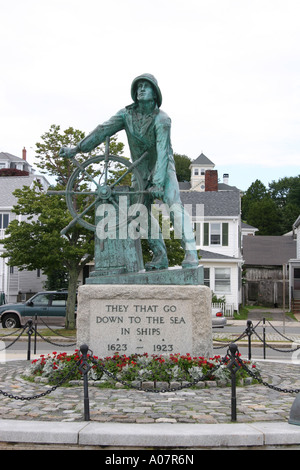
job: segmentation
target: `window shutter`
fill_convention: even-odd
[[[204,237],[203,244],[204,246],[208,246],[209,244],[209,223],[204,223]]]
[[[223,223],[222,226],[222,246],[228,246],[228,223]]]
[[[201,242],[200,232],[201,228],[201,223],[195,223],[195,233],[196,245],[199,246]]]

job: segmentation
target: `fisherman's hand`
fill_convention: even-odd
[[[155,186],[150,187],[149,190],[150,194],[152,194],[154,198],[156,198],[161,199],[164,193],[164,191],[162,187],[154,185]]]
[[[59,156],[63,158],[70,158],[70,159],[74,157],[77,153],[77,147],[62,147],[59,152]]]

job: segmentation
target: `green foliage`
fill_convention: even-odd
[[[181,155],[174,152],[174,156],[176,171],[177,178],[179,182],[190,181],[191,177],[191,171],[189,167],[190,167],[191,162],[190,158],[185,155]]]
[[[6,232],[7,236],[4,240],[4,252],[3,257],[9,258],[8,263],[21,269],[33,270],[40,269],[51,279],[51,289],[62,288],[61,279],[67,273],[69,288],[66,321],[66,327],[74,328],[75,296],[76,292],[78,275],[85,264],[93,259],[94,249],[94,238],[92,233],[77,224],[71,229],[65,237],[61,236],[60,231],[70,222],[71,217],[67,209],[65,199],[61,196],[50,196],[42,192],[36,186],[32,188],[26,187],[16,190],[14,194],[18,199],[18,203],[13,209],[16,214],[24,216],[21,222],[16,219],[11,222]],[[60,273],[59,278],[55,283],[55,277],[59,269]]]
[[[278,182],[272,181],[267,189],[260,180],[256,180],[248,189],[242,198],[242,219],[251,225],[259,229],[258,235],[282,235],[287,232],[291,231],[293,224],[299,215],[300,211],[300,175],[295,177],[286,177],[278,180]]]

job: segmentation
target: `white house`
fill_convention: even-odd
[[[296,240],[296,259],[289,259],[289,285],[290,293],[289,291],[290,297],[290,309],[295,313],[300,313],[300,215],[293,225],[293,233]]]
[[[5,238],[5,231],[9,223],[17,217],[12,211],[13,207],[17,202],[13,192],[17,189],[27,186],[31,187],[35,181],[39,181],[45,191],[49,188],[49,184],[45,177],[40,175],[35,175],[33,170],[26,160],[26,150],[23,148],[23,159],[1,151],[0,156],[0,254],[4,252],[2,240]],[[6,302],[20,301],[43,289],[43,285],[47,277],[41,273],[40,270],[34,271],[21,271],[14,267],[7,266],[7,259],[0,258],[0,292],[2,300],[4,293]],[[2,169],[9,170],[18,170],[24,173],[22,176],[14,176],[13,173],[19,173],[12,171],[10,172],[13,176],[2,175],[8,172],[1,172]],[[21,222],[22,216],[18,216]]]
[[[223,182],[218,181],[218,172],[214,168],[214,164],[203,153],[191,163],[191,182],[180,183],[181,200],[187,209],[192,208],[192,220],[195,231],[197,248],[200,252],[201,258],[200,262],[204,268],[204,284],[209,286],[216,296],[220,298],[225,297],[227,303],[233,305],[234,310],[238,310],[242,300],[242,268],[243,260],[241,252],[241,235],[242,231],[241,214],[241,193],[239,189],[229,185],[229,174],[223,175]]]

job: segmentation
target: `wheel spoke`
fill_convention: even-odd
[[[74,225],[96,204],[97,200],[97,198],[95,198],[95,200],[88,206],[84,209],[84,211],[79,214],[69,223],[67,227],[64,228],[61,232],[61,234],[64,234]]]
[[[121,196],[126,195],[126,196],[129,195],[129,196],[136,195],[146,194],[149,192],[146,190],[136,190],[130,191],[131,190],[127,191],[113,191],[112,193],[114,196],[117,195]]]
[[[98,194],[98,192],[96,191],[66,191],[67,194],[74,195],[93,195],[97,196]]]
[[[98,189],[99,185],[98,184],[92,177],[78,161],[75,158],[72,160],[75,165],[84,173],[91,182],[95,184]]]
[[[136,167],[145,157],[148,153],[149,152],[145,152],[141,157],[129,166],[125,173],[118,178],[113,184],[112,182],[111,188],[115,187],[116,185],[120,183],[120,181]]]
[[[106,138],[105,155],[105,159],[104,174],[105,178],[104,179],[104,184],[107,185],[108,174],[108,170],[109,154],[109,145],[110,139],[108,135]]]

